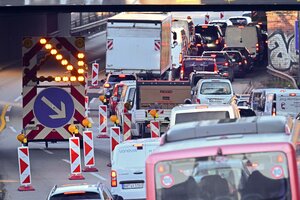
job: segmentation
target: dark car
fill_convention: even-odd
[[[223,49],[224,45],[224,40],[222,31],[218,25],[212,24],[197,24],[199,25],[195,26],[195,33],[198,34],[199,34],[205,39],[206,43],[205,47],[204,48],[205,51],[219,51]]]
[[[234,70],[236,63],[232,62],[231,58],[229,56],[226,51],[206,51],[201,55],[206,57],[209,56],[216,59],[217,66],[219,71],[222,76],[227,78],[228,79],[232,82],[234,81]]]
[[[219,75],[219,71],[215,59],[210,57],[192,56],[185,56],[183,60],[180,72],[180,79],[183,80],[188,80],[190,76],[191,72],[200,72],[205,76],[210,76]]]
[[[229,55],[232,60],[232,61],[236,63],[234,70],[234,75],[237,77],[245,77],[247,69],[247,62],[245,57],[238,51],[226,51],[228,55]]]
[[[190,47],[191,51],[190,55],[195,56],[201,56],[207,43],[204,37],[198,33],[196,33],[192,38],[191,44]]]
[[[239,51],[246,59],[247,67],[247,71],[251,71],[252,70],[254,66],[254,62],[250,54],[249,50],[245,47],[224,47],[222,51]]]
[[[108,74],[107,78],[103,86],[104,88],[104,92],[103,90],[105,97],[105,101],[107,105],[109,101],[109,99],[112,95],[112,92],[115,84],[122,82],[120,81],[131,80],[135,80],[138,78],[135,75],[131,74],[110,74],[112,73]]]

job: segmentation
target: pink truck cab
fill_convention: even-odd
[[[299,200],[300,196],[297,160],[296,158],[300,156],[299,150],[297,155],[296,149],[299,136],[300,121],[296,119],[288,118],[281,116],[261,116],[259,117],[251,117],[236,119],[215,120],[184,123],[173,126],[161,139],[161,145],[154,153],[150,155],[146,161],[146,190],[147,200],[175,200],[179,199],[220,200]]]

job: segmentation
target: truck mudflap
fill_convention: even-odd
[[[154,118],[151,116],[150,111],[152,110],[146,109],[139,109],[141,110],[136,110],[134,113],[134,115],[136,123],[142,123],[153,120]],[[162,123],[169,123],[170,118],[171,114],[171,110],[169,109],[156,109],[157,114],[158,112],[158,118],[157,116],[156,120],[161,122]]]

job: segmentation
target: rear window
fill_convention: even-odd
[[[227,52],[227,53],[230,57],[231,59],[235,59],[235,61],[240,62],[242,61],[242,59],[241,55],[237,52]]]
[[[131,75],[110,75],[108,79],[108,82],[120,82],[126,80],[136,80],[135,76]]]
[[[230,83],[224,82],[203,82],[200,89],[200,94],[207,95],[226,95],[231,94],[231,88],[229,84]]]
[[[118,148],[114,153],[114,160],[116,161],[116,165],[121,167],[122,168],[144,168],[145,166],[145,161],[148,156],[159,146],[159,143],[155,144],[150,144],[149,142],[149,144],[141,146],[126,146]]]
[[[247,19],[243,18],[230,18],[232,19],[228,19],[232,22],[233,25],[243,25],[244,26],[248,24]]]
[[[175,124],[185,123],[188,122],[206,120],[223,119],[231,118],[228,111],[207,111],[205,112],[201,112],[183,113],[177,113],[176,115]]]
[[[218,37],[218,32],[217,27],[213,26],[195,26],[195,33],[199,33],[200,34],[209,42],[211,42],[217,39]]]
[[[158,162],[155,166],[155,177],[156,199],[161,200],[187,199],[224,200],[234,199],[235,200],[291,200],[291,190],[287,158],[283,152],[263,152],[261,153],[245,153],[217,156],[216,155],[204,157],[192,157],[181,159],[177,159]]]
[[[77,200],[82,199],[97,200],[101,199],[101,197],[99,193],[92,192],[88,192],[80,191],[77,193],[63,194],[65,193],[55,195],[50,198],[50,200],[75,200],[75,199]]]
[[[204,53],[203,56],[208,56],[212,57],[216,59],[216,62],[226,62],[227,60],[225,55],[224,54],[216,53]]]
[[[214,72],[215,64],[214,60],[208,60],[202,59],[204,60],[185,60],[184,63],[184,67],[187,68],[189,67],[193,69],[193,70],[200,71],[205,71]]]

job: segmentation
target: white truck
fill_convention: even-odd
[[[107,41],[106,64],[106,73],[133,73],[144,79],[161,78],[168,78],[172,63],[171,60],[171,28],[172,18],[170,13],[131,13],[125,12],[116,15],[108,19],[107,26]]]

